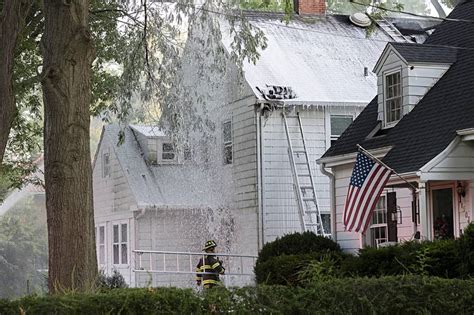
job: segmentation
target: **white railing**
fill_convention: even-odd
[[[133,270],[136,274],[146,274],[151,275],[156,274],[167,275],[194,275],[188,279],[193,279],[196,272],[196,267],[200,258],[203,258],[209,254],[202,252],[189,252],[167,251],[145,250],[133,250],[134,259]],[[225,275],[220,275],[223,279],[223,283],[229,285],[239,283],[238,278],[245,278],[253,282],[254,272],[254,268],[257,256],[253,255],[243,255],[224,253],[211,253],[221,260],[225,271]],[[200,274],[208,274],[211,272],[200,272]]]

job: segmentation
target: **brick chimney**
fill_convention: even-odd
[[[326,4],[325,0],[293,0],[295,12],[300,15],[322,15],[326,13]]]

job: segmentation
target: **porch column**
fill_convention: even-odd
[[[431,240],[431,231],[429,221],[429,219],[427,201],[428,200],[427,195],[426,182],[420,182],[419,185],[419,208],[420,220],[420,224],[422,228],[422,239]]]

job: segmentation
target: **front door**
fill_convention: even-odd
[[[432,191],[433,223],[434,239],[443,239],[454,238],[454,232],[453,197],[453,188],[444,188],[442,189],[436,189]]]

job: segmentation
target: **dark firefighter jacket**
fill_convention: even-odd
[[[221,261],[217,259],[217,257],[213,255],[208,255],[207,257],[206,255],[203,263],[203,258],[200,259],[198,264],[196,268],[196,280],[198,284],[202,283],[205,286],[211,286],[216,285],[220,283],[219,274],[224,274],[225,270],[223,266]]]

